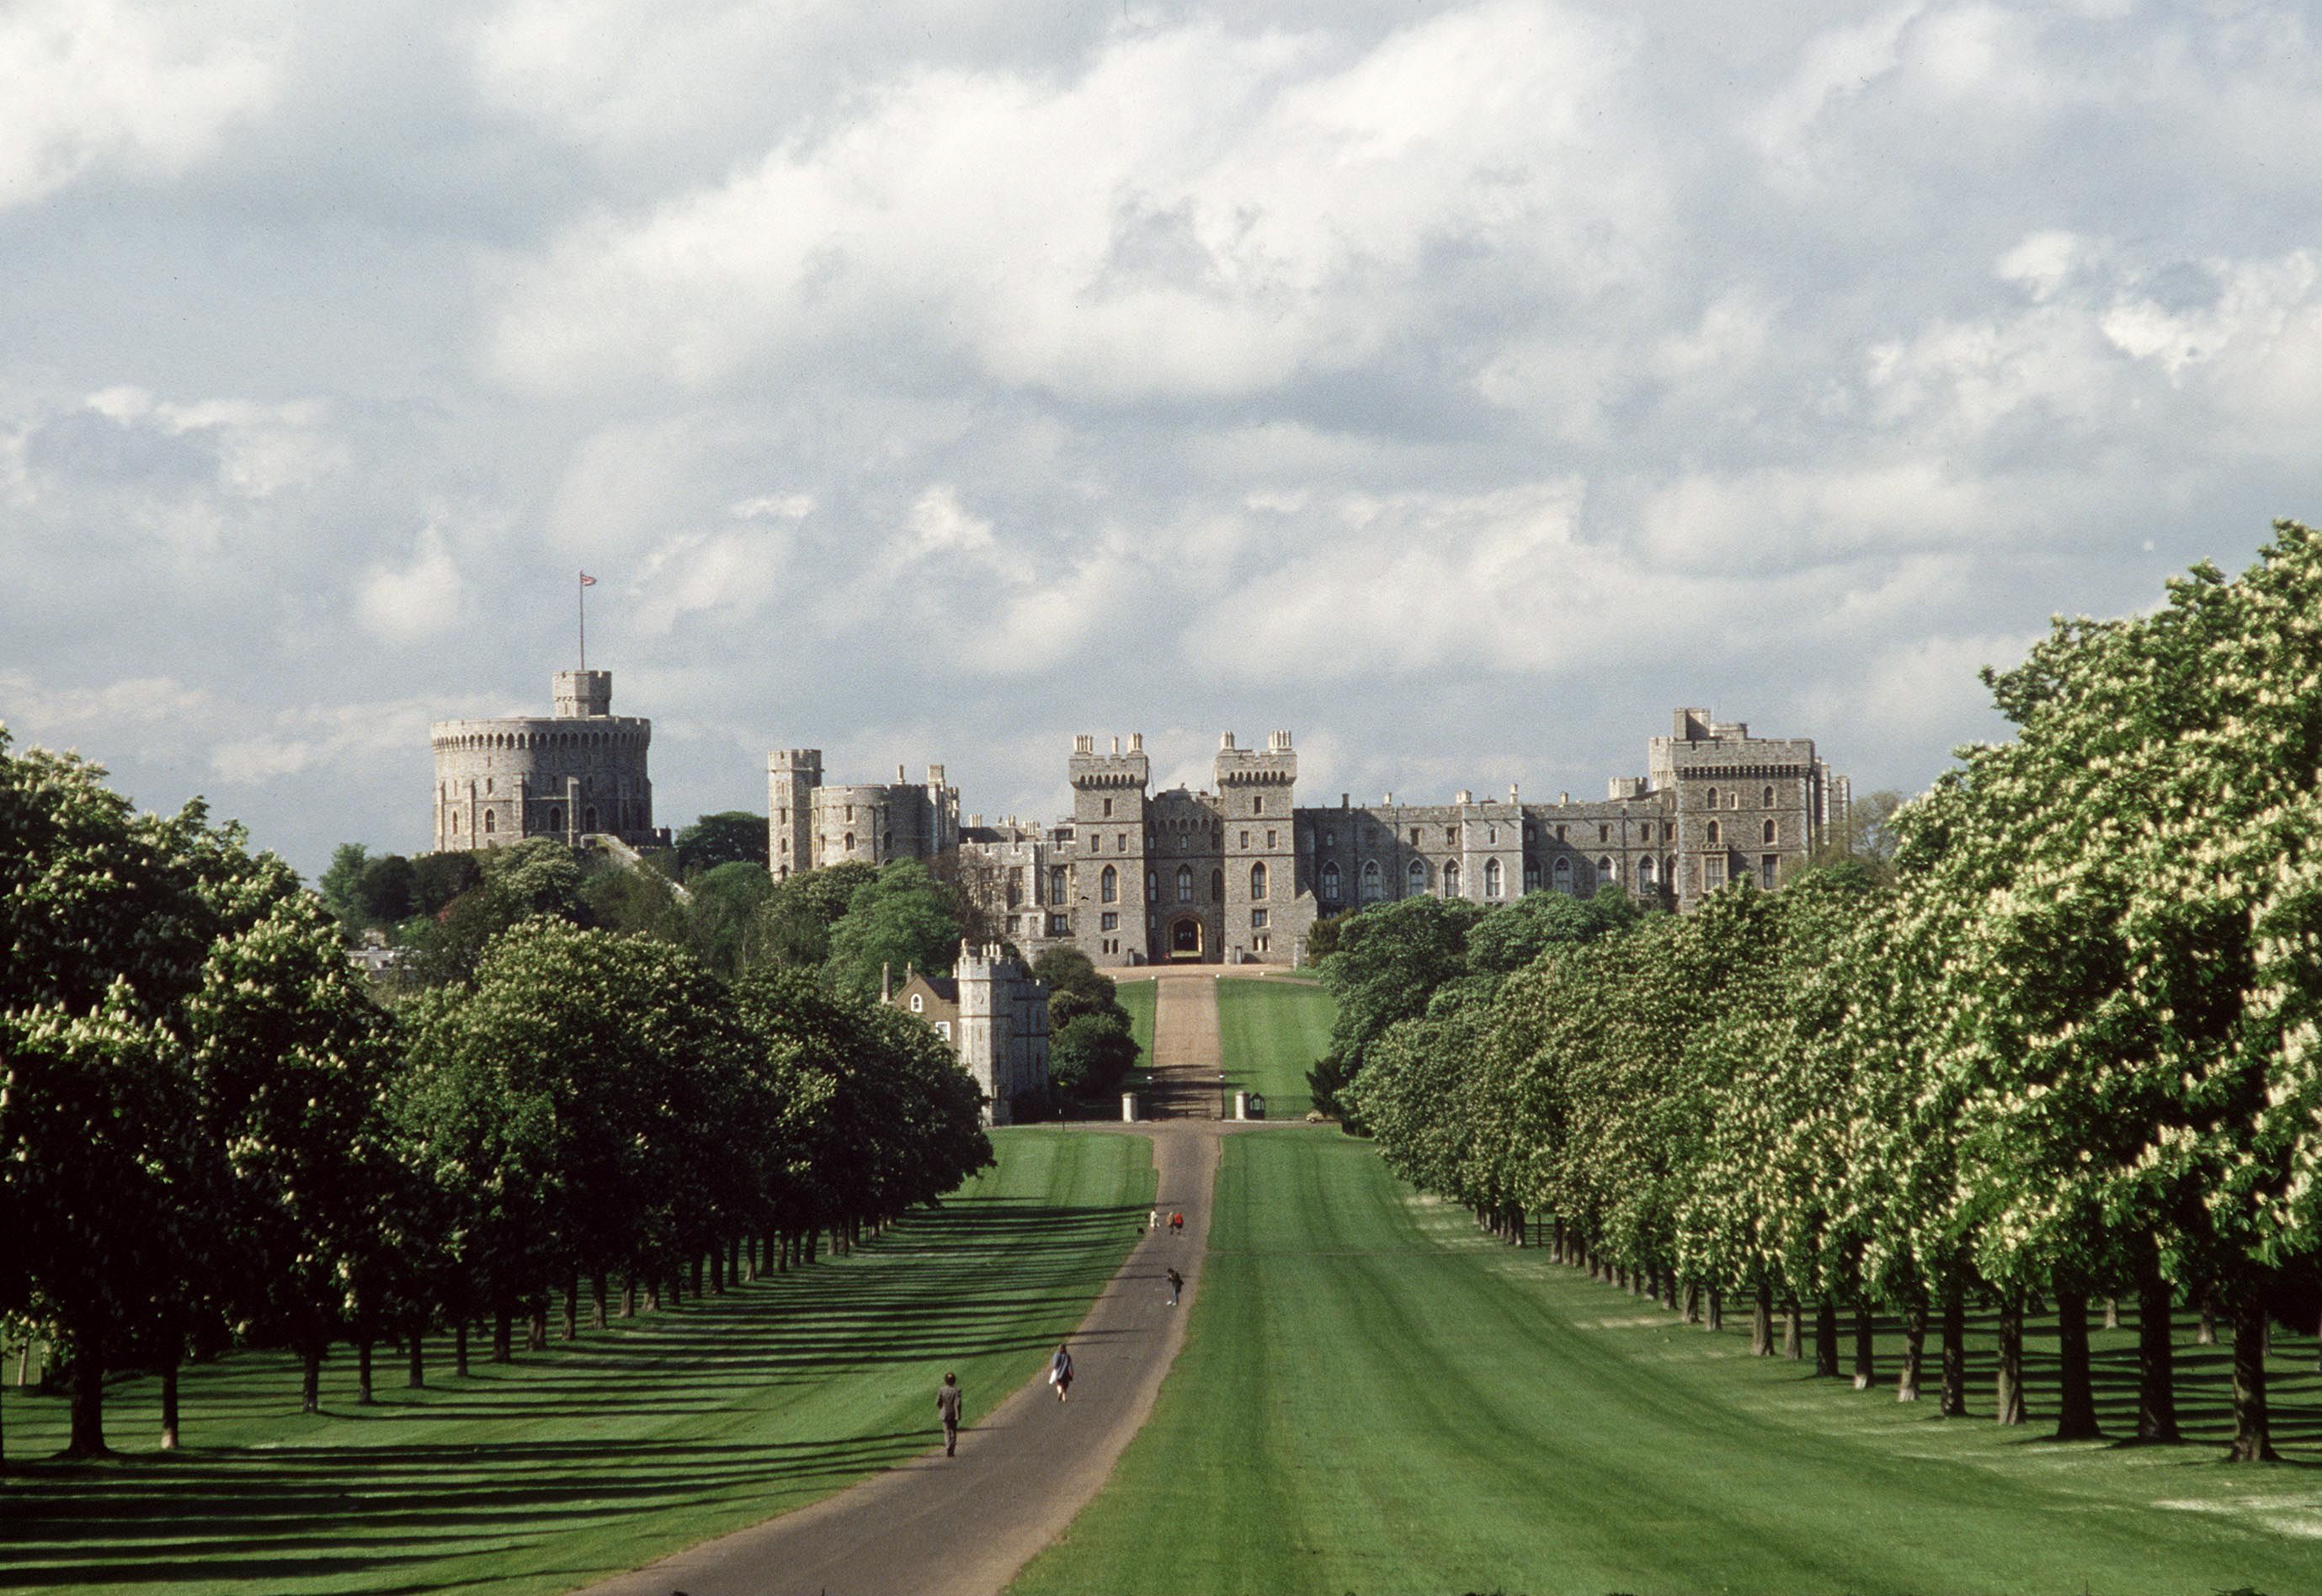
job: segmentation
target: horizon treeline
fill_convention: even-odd
[[[1559,1252],[1714,1323],[1730,1302],[1750,1306],[1755,1351],[1770,1353],[1778,1308],[1796,1346],[1812,1313],[1817,1373],[1837,1374],[1840,1314],[1855,1317],[1857,1383],[1868,1383],[1871,1315],[1898,1317],[1906,1338],[1898,1395],[1917,1397],[1927,1336],[1938,1344],[1941,1411],[1964,1413],[1963,1309],[1972,1297],[1998,1308],[1998,1419],[2025,1420],[2021,1335],[2027,1309],[2049,1307],[2060,1318],[2059,1436],[2096,1435],[2087,1328],[2091,1297],[2134,1299],[2139,1317],[2139,1440],[2175,1440],[2171,1315],[2189,1308],[2232,1325],[2234,1459],[2272,1457],[2264,1363],[2270,1315],[2312,1332],[2322,1295],[2322,536],[2288,521],[2239,579],[2197,566],[2152,614],[2108,621],[2060,619],[2018,669],[1984,675],[2015,736],[1960,750],[1957,766],[1888,822],[1893,859],[1810,868],[1772,893],[1737,881],[1682,919],[1595,901],[1497,911],[1502,930],[1531,925],[1536,946],[1514,967],[1470,906],[1421,899],[1367,911],[1341,926],[1322,972],[1342,1004],[1333,1051],[1316,1076],[1399,1173],[1513,1236],[1536,1219]]]

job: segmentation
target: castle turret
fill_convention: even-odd
[[[769,872],[778,880],[815,867],[812,847],[812,797],[822,782],[822,753],[817,749],[776,750],[768,755],[769,804]]]
[[[1076,736],[1067,771],[1074,797],[1074,833],[1079,862],[1074,885],[1074,917],[1078,945],[1100,966],[1143,962],[1151,956],[1147,892],[1147,793],[1151,767],[1139,734],[1131,734],[1125,752],[1115,736],[1109,752],[1098,752],[1092,735]]]
[[[466,719],[436,723],[430,728],[436,778],[433,839],[437,852],[496,846],[544,835],[572,843],[591,834],[609,834],[635,846],[666,846],[669,834],[654,827],[648,764],[651,721],[611,715],[611,672],[572,670],[554,673],[553,716]]]

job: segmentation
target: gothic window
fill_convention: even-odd
[[[1262,901],[1267,897],[1267,872],[1266,864],[1262,862],[1253,865],[1250,873],[1250,898],[1255,901]]]
[[[1147,873],[1147,902],[1157,901],[1159,896],[1157,876],[1158,872],[1149,870]]]
[[[1637,875],[1639,885],[1644,888],[1650,888],[1655,879],[1655,862],[1651,856],[1648,855],[1639,860]]]
[[[495,812],[488,807],[483,813],[483,830],[488,834],[495,834],[497,828]]]
[[[844,835],[844,850],[851,854],[855,851],[856,844],[855,835],[850,832]]]
[[[1119,875],[1114,867],[1108,865],[1103,870],[1100,882],[1100,898],[1102,902],[1111,903],[1119,900]]]
[[[1486,861],[1484,872],[1485,896],[1487,899],[1498,899],[1504,896],[1504,872],[1501,862],[1495,858]]]
[[[1067,895],[1067,876],[1065,867],[1058,866],[1049,869],[1049,901],[1053,904],[1065,902]]]
[[[1336,903],[1340,898],[1340,871],[1334,861],[1325,863],[1321,875],[1321,898],[1326,901]]]
[[[547,815],[548,828],[552,831],[560,831],[563,829],[561,807],[553,805],[549,809]]]
[[[922,994],[914,993],[910,996],[910,1008],[911,1012],[916,1014],[924,1012],[924,999]]]
[[[1705,802],[1707,807],[1714,808],[1717,807],[1719,799],[1717,789],[1711,788],[1706,790]]]
[[[1461,896],[1459,866],[1456,861],[1447,861],[1442,869],[1442,890],[1445,898],[1456,898]]]
[[[1597,867],[1599,882],[1609,882],[1617,880],[1614,862],[1609,856],[1600,858]]]
[[[1540,867],[1536,861],[1527,859],[1523,870],[1523,888],[1526,894],[1540,890],[1541,881]]]
[[[1376,860],[1369,860],[1363,862],[1360,886],[1361,900],[1366,905],[1379,902],[1384,897],[1382,876]]]
[[[1772,808],[1775,805],[1775,789],[1770,785],[1764,788],[1762,795],[1762,807]]]
[[[1559,891],[1570,892],[1572,889],[1570,859],[1567,856],[1559,855],[1554,860],[1552,870],[1554,888]]]
[[[1181,865],[1176,871],[1176,902],[1188,903],[1193,900],[1193,876],[1190,866]]]
[[[1406,895],[1413,897],[1423,895],[1427,889],[1428,880],[1425,862],[1419,859],[1412,859],[1408,864],[1406,872],[1407,878]]]
[[[1721,834],[1720,824],[1713,819],[1707,824],[1706,843],[1713,847],[1721,845]]]
[[[1774,844],[1777,841],[1777,823],[1771,819],[1767,819],[1762,825],[1762,842],[1767,844]]]

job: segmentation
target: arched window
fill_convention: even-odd
[[[1067,895],[1067,873],[1065,866],[1051,867],[1049,873],[1049,901],[1053,904],[1061,904],[1065,901]]]
[[[1706,807],[1714,808],[1718,806],[1719,797],[1717,789],[1711,788],[1706,790],[1705,798]]]
[[[1769,785],[1764,788],[1762,797],[1762,807],[1769,808],[1774,807],[1775,802],[1775,789]]]
[[[1149,869],[1147,874],[1146,890],[1147,902],[1156,902],[1159,899],[1157,872]]]
[[[1340,898],[1340,871],[1335,861],[1325,863],[1321,874],[1321,895],[1323,900],[1336,903]]]
[[[855,850],[856,843],[855,834],[849,833],[844,834],[843,850],[850,854]]]
[[[1114,867],[1107,865],[1102,874],[1100,883],[1100,898],[1102,903],[1117,903],[1119,897],[1119,880],[1118,872]]]
[[[1461,896],[1460,871],[1457,861],[1447,861],[1442,868],[1441,881],[1443,895],[1447,898],[1456,898]]]
[[[1641,887],[1650,888],[1655,879],[1655,862],[1651,856],[1648,855],[1640,860],[1638,865],[1638,880]]]
[[[1267,896],[1267,871],[1266,864],[1262,862],[1253,864],[1250,872],[1250,897],[1253,901],[1264,901]]]
[[[1484,874],[1484,888],[1486,899],[1498,899],[1504,896],[1504,872],[1501,862],[1495,858],[1486,861]]]
[[[1720,824],[1713,819],[1707,824],[1706,843],[1713,847],[1721,845],[1721,834]]]
[[[1379,902],[1384,897],[1383,880],[1376,860],[1368,860],[1363,863],[1360,886],[1361,902],[1366,905]]]
[[[1778,835],[1776,821],[1769,818],[1763,822],[1762,830],[1762,840],[1765,844],[1771,845],[1776,844]]]
[[[582,829],[585,833],[594,834],[599,831],[598,812],[594,806],[590,806],[584,810]]]
[[[452,814],[450,829],[452,833],[455,834],[461,831],[461,816],[455,811]]]
[[[550,831],[562,831],[563,826],[561,807],[551,806],[547,814],[547,825]]]
[[[1533,860],[1526,860],[1523,870],[1523,889],[1527,894],[1540,890],[1541,881],[1540,865]]]
[[[1193,876],[1190,865],[1181,865],[1176,871],[1176,901],[1180,903],[1191,903],[1193,894]]]
[[[1597,880],[1600,884],[1613,882],[1618,879],[1613,860],[1608,856],[1599,858],[1597,868]]]
[[[1212,869],[1211,880],[1211,901],[1222,903],[1224,896],[1222,869]]]
[[[1554,889],[1559,891],[1570,892],[1572,889],[1570,858],[1559,854],[1553,862],[1552,871]]]
[[[486,834],[492,834],[496,833],[496,813],[488,807],[483,813],[483,829]]]
[[[1428,887],[1428,874],[1424,861],[1414,858],[1409,862],[1406,873],[1407,877],[1406,895],[1413,897],[1424,895]]]
[[[911,1012],[916,1014],[924,1012],[924,1000],[923,994],[912,993],[910,1001],[910,1008]]]

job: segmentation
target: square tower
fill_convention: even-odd
[[[1226,961],[1286,962],[1303,926],[1293,926],[1290,916],[1298,896],[1294,814],[1296,759],[1290,731],[1275,730],[1263,750],[1238,748],[1232,732],[1222,734],[1215,764],[1219,812],[1223,827],[1224,922],[1222,954]]]
[[[768,755],[769,800],[769,871],[777,881],[814,868],[812,822],[813,794],[823,785],[822,752],[814,749],[775,750]]]
[[[1067,773],[1074,790],[1075,854],[1072,914],[1077,944],[1100,966],[1146,962],[1151,956],[1153,907],[1147,898],[1148,822],[1147,795],[1151,772],[1140,734],[1132,734],[1126,752],[1116,736],[1109,752],[1096,752],[1092,735],[1076,735]]]

